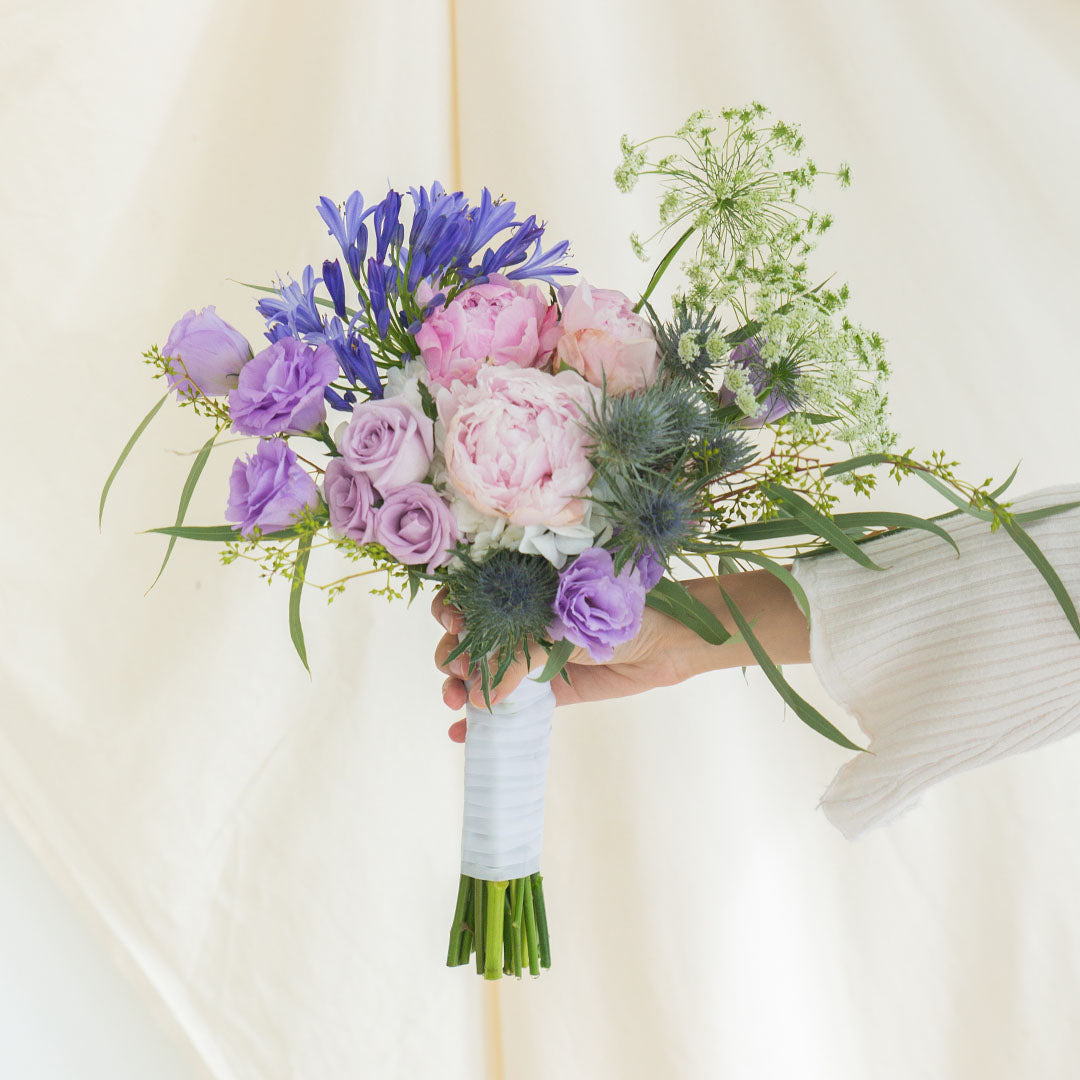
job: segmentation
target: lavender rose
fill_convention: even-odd
[[[612,658],[614,647],[632,639],[641,629],[646,591],[638,569],[626,567],[616,576],[612,554],[603,548],[593,548],[584,552],[561,573],[554,605],[555,618],[548,630],[554,640],[564,638],[587,650],[595,662],[604,663]]]
[[[333,458],[326,467],[323,480],[323,494],[328,507],[331,526],[340,534],[362,544],[370,542],[374,536],[374,504],[376,497],[374,489],[367,475],[351,471],[342,458]]]
[[[181,397],[200,391],[207,396],[221,395],[235,388],[240,371],[252,356],[252,350],[245,337],[216,315],[215,307],[210,305],[197,314],[194,309],[190,310],[172,327],[164,348],[164,355],[173,361],[174,374],[167,376],[169,386]]]
[[[325,421],[326,411],[324,391],[339,370],[338,360],[332,348],[323,344],[315,349],[291,337],[285,337],[271,344],[246,364],[240,374],[237,388],[229,394],[229,408],[234,428],[244,434],[265,437],[280,433],[304,434],[312,431]]]
[[[226,510],[227,520],[238,525],[243,535],[248,536],[256,526],[265,532],[289,527],[305,507],[314,509],[318,504],[318,493],[314,481],[298,462],[296,453],[282,439],[262,440],[253,455],[236,460],[230,478],[230,495]]]
[[[400,562],[407,565],[427,564],[428,573],[449,560],[459,535],[454,516],[448,505],[430,484],[410,483],[386,496],[382,505],[376,512],[375,525],[375,538]]]
[[[335,440],[346,463],[352,471],[367,474],[375,488],[384,496],[401,487],[423,480],[427,475],[434,453],[434,424],[424,413],[402,397],[358,402],[354,408],[352,420],[338,429]]]

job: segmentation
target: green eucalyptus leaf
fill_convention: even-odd
[[[726,592],[721,588],[723,598],[741,634],[762,670],[782,698],[801,720],[814,730],[844,748],[861,751],[865,749],[853,743],[817,710],[791,687],[753,632],[749,623],[741,611]]]
[[[827,477],[857,470],[864,467],[873,466],[893,462],[895,456],[881,453],[870,453],[857,456],[835,464],[825,469],[822,475]]]
[[[949,487],[937,477],[923,470],[915,470],[915,475],[931,487],[959,509],[971,516],[985,522],[991,522],[995,519],[993,513],[972,506],[969,501]]]
[[[759,552],[736,549],[723,549],[722,556],[743,560],[759,566],[777,578],[790,590],[803,613],[809,626],[811,622],[811,615],[809,601],[804,589],[789,569],[778,561]]]
[[[102,523],[103,513],[107,497],[115,478],[132,449],[146,428],[161,408],[168,396],[168,390],[157,402],[139,424],[123,448],[106,480],[101,493],[99,503],[99,530]]]
[[[1013,470],[1009,476],[1000,486],[990,493],[990,498],[996,500],[1010,487],[1016,476],[1020,467],[1019,461],[1017,465]]]
[[[833,547],[868,569],[883,570],[884,568],[875,563],[833,520],[819,511],[800,495],[780,484],[768,483],[761,485],[762,489],[770,498],[779,503],[794,517],[813,527],[812,531],[828,541]]]
[[[143,532],[161,534],[186,539],[211,542],[226,542],[241,541],[245,539],[239,530],[231,525],[224,524],[211,526],[169,526],[150,529]],[[300,534],[294,526],[285,529],[261,534],[260,540],[290,539]]]
[[[201,447],[192,464],[181,493],[174,528],[182,527],[189,504],[197,483],[203,471],[217,436],[216,431]],[[146,591],[148,593],[160,579],[168,563],[178,538],[175,533],[170,535],[163,561],[154,580]]]
[[[1014,518],[1002,517],[1002,526],[1030,560],[1050,587],[1060,606],[1077,635],[1080,637],[1080,617],[1066,587],[1053,567],[1035,541]]]
[[[662,578],[645,597],[647,605],[677,620],[696,633],[707,642],[714,645],[721,645],[730,640],[731,635],[712,611],[704,604],[693,596],[682,583],[666,578]]]
[[[959,549],[953,537],[943,528],[934,521],[903,513],[883,511],[862,512],[838,514],[833,518],[839,525],[872,529],[878,527],[884,527],[890,529],[913,529],[929,532],[948,542],[959,555]]]
[[[648,299],[680,249],[695,231],[697,226],[693,225],[684,232],[669,250],[658,265],[651,278],[644,292],[634,308],[634,313],[638,312]]]
[[[300,613],[300,603],[306,570],[311,550],[312,537],[310,533],[305,533],[300,538],[290,587],[289,608],[289,622],[290,636],[296,651],[306,670],[310,673]]]
[[[534,678],[536,682],[549,682],[563,672],[570,656],[575,648],[574,644],[564,637],[552,645],[548,652],[547,661],[541,673]]]

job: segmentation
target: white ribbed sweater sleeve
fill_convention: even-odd
[[[1044,580],[1003,529],[991,535],[988,525],[962,514],[941,522],[958,543],[961,558],[942,540],[924,532],[905,531],[871,542],[865,549],[884,571],[871,571],[836,553],[796,560],[794,572],[808,594],[812,619],[810,646],[812,663],[825,689],[854,715],[869,740],[868,749],[843,766],[821,800],[826,816],[850,839],[915,805],[925,789],[954,773],[1033,748],[1070,734],[1080,726],[1080,642]],[[1026,525],[1080,607],[1080,508]],[[1014,513],[1080,500],[1080,484],[1043,490],[1013,501]]]

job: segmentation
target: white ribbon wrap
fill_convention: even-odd
[[[465,750],[465,781],[462,844],[462,874],[483,880],[500,881],[526,877],[540,870],[546,777],[550,752],[550,734],[556,699],[549,683],[541,683],[530,677],[490,711],[468,705]]]

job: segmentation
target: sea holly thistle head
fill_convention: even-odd
[[[663,371],[672,379],[687,380],[712,387],[715,373],[725,359],[729,350],[714,309],[702,311],[690,306],[683,298],[674,302],[672,318],[666,322],[654,321],[654,332],[661,351]]]
[[[658,381],[634,393],[614,396],[603,393],[582,422],[593,443],[590,457],[597,472],[603,477],[618,477],[634,475],[645,469],[657,468],[685,453],[689,444],[703,435],[708,425],[704,400],[694,386],[685,382]]]
[[[612,546],[617,570],[647,552],[666,564],[671,556],[687,547],[705,515],[705,508],[697,487],[690,485],[681,469],[665,475],[654,473],[639,475],[631,480],[609,479],[610,498],[601,502],[605,512],[610,518],[613,526]]]
[[[506,549],[497,549],[481,560],[474,559],[465,548],[458,548],[456,564],[446,573],[447,601],[462,614],[467,629],[460,646],[462,651],[468,651],[473,669],[479,669],[483,685],[487,689],[489,677],[484,658],[493,657],[496,663],[495,683],[520,649],[526,648],[529,640],[546,642],[558,583],[558,571],[545,559]]]

